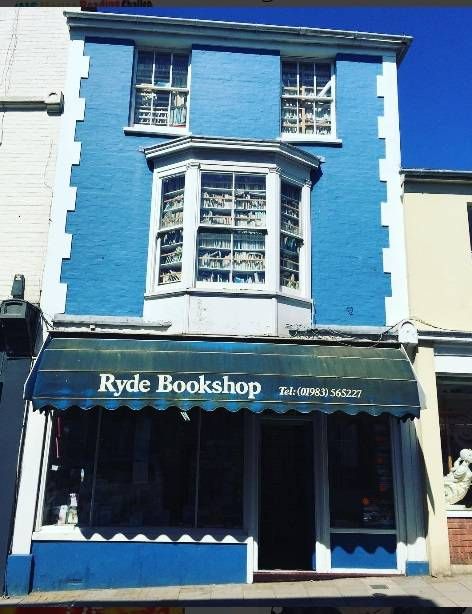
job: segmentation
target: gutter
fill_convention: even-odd
[[[432,169],[401,169],[400,173],[404,175],[404,181],[427,182],[446,182],[465,183],[472,182],[472,171],[464,170]]]
[[[102,29],[108,32],[112,30],[119,31],[122,37],[126,29],[132,33],[143,32],[155,34],[163,33],[188,35],[192,34],[197,37],[214,36],[220,35],[224,41],[228,41],[228,30],[232,41],[252,35],[254,40],[260,45],[268,42],[295,44],[317,43],[315,44],[362,47],[381,50],[386,48],[395,52],[398,64],[402,61],[413,39],[411,36],[343,30],[286,26],[239,22],[232,22],[122,14],[89,12],[85,11],[78,12],[67,11],[63,12],[71,29],[79,28],[95,30]]]

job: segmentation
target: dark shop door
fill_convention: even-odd
[[[313,569],[313,555],[315,542],[314,519],[313,426],[311,422],[303,422],[261,421],[261,456],[259,534],[259,547],[258,570],[309,570]]]

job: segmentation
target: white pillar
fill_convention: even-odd
[[[31,539],[34,528],[36,504],[41,472],[41,463],[46,422],[47,424],[45,412],[33,411],[30,405],[28,412],[23,452],[20,470],[20,479],[12,544],[12,554],[29,554],[31,547]]]

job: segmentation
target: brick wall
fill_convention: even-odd
[[[19,111],[5,110],[0,113],[0,301],[9,297],[14,273],[24,273],[26,280],[25,299],[35,302],[39,302],[42,273],[46,249],[50,210],[54,180],[56,153],[61,118],[47,115],[46,111]],[[67,58],[68,31],[62,8],[7,8],[3,7],[0,16],[0,97],[45,97],[51,92],[63,91]]]
[[[472,518],[448,518],[448,525],[451,562],[453,564],[472,564]]]

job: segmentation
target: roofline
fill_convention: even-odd
[[[444,182],[467,183],[472,182],[472,171],[462,170],[434,169],[404,169],[402,168],[400,172],[404,175],[405,180],[424,182],[428,181],[433,182]]]
[[[258,140],[237,138],[221,137],[209,137],[193,135],[189,135],[174,139],[168,142],[161,143],[144,148],[143,151],[147,160],[169,155],[179,151],[190,149],[194,147],[202,149],[210,148],[215,149],[219,148],[244,151],[262,151],[266,153],[275,153],[280,154],[300,164],[304,164],[312,168],[318,168],[324,160],[323,158],[309,153],[291,145],[282,142],[277,140]]]
[[[394,52],[398,63],[403,59],[413,39],[411,36],[341,30],[265,24],[166,17],[112,13],[64,11],[70,28],[85,28],[95,30],[99,29],[107,32],[126,29],[131,32],[160,33],[159,25],[167,31],[173,27],[176,33],[185,34],[191,33],[198,37],[221,34],[228,40],[257,35],[256,39],[261,44],[276,40],[283,43],[315,43],[327,45],[352,46]],[[228,29],[232,38],[228,39]],[[123,29],[123,21],[127,26]]]

